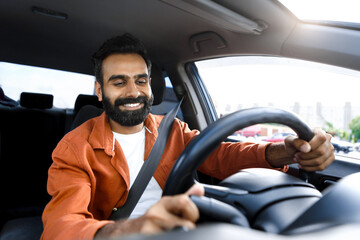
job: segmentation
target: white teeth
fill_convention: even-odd
[[[140,103],[134,103],[130,104],[124,104],[125,107],[136,107],[140,105]]]

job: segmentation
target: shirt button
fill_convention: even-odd
[[[113,208],[113,210],[115,213],[118,209],[117,208]]]

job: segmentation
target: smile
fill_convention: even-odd
[[[140,106],[140,103],[127,103],[129,104],[124,104],[124,107],[128,107],[132,108]]]
[[[126,103],[121,105],[120,105],[123,110],[137,110],[143,107],[144,104],[142,103]]]

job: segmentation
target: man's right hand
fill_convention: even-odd
[[[199,212],[195,204],[189,198],[190,195],[197,195],[201,196],[204,195],[204,189],[201,185],[195,184],[184,194],[173,196],[167,196],[162,198],[154,205],[141,217],[137,219],[119,220],[114,223],[106,225],[97,232],[95,238],[102,238],[117,237],[125,235],[137,233],[144,234],[155,234],[170,230],[176,227],[183,227],[187,229],[193,229],[196,227],[195,223],[199,217]]]

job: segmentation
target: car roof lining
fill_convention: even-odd
[[[160,0],[137,1],[133,0],[109,0],[105,1],[89,0],[66,0],[59,2],[55,1],[1,0],[0,5],[0,28],[5,32],[0,39],[0,61],[10,62],[89,74],[93,74],[93,67],[91,63],[91,55],[104,40],[113,36],[129,32],[142,40],[149,51],[150,58],[160,67],[165,68],[171,65],[182,65],[195,60],[237,55],[268,55],[292,57],[342,65],[349,68],[360,69],[354,62],[343,61],[337,57],[337,47],[340,51],[341,46],[332,43],[315,41],[310,43],[304,43],[299,35],[300,31],[304,36],[314,33],[312,29],[306,24],[300,22],[288,11],[275,0],[244,0],[240,1],[224,0],[208,0],[242,15],[252,21],[265,23],[268,27],[259,35],[244,33],[228,30],[214,23],[187,11],[180,10]],[[218,48],[206,43],[201,46],[204,51],[194,52],[191,46],[191,38],[202,32],[213,32],[226,41],[226,47]],[[66,14],[68,18],[64,20],[36,14],[31,10],[35,6]],[[313,48],[320,49],[333,49],[332,55],[320,56],[317,60],[309,54]],[[339,38],[346,33],[341,29],[335,34],[333,30],[326,32],[326,26],[312,25],[324,29],[322,33]],[[349,44],[354,45],[360,38],[359,34],[354,30],[347,31],[353,31],[353,41]],[[354,51],[345,53],[352,55],[354,60],[359,58],[358,48],[353,48]],[[290,50],[290,47],[295,47],[296,51]]]
[[[0,27],[7,33],[0,41],[0,60],[53,68],[84,73],[92,73],[92,66],[90,60],[91,55],[104,40],[114,35],[129,32],[142,40],[147,47],[150,55],[154,62],[161,66],[167,63],[176,62],[185,62],[204,57],[223,55],[236,52],[240,52],[248,47],[247,40],[251,38],[250,34],[242,34],[226,30],[199,17],[171,6],[161,1],[155,0],[141,1],[142,7],[138,6],[140,2],[125,0],[121,1],[115,0],[102,1],[92,0],[80,0],[66,4],[53,1],[2,0],[0,4]],[[205,31],[212,31],[225,38],[230,45],[229,49],[215,50],[205,54],[194,54],[189,45],[189,40],[192,35],[200,33]],[[65,21],[32,13],[32,6],[44,8],[63,13],[69,15]],[[274,3],[270,1],[261,5],[263,21],[271,25],[271,21],[281,22],[282,18],[267,11],[266,7],[274,7]],[[60,62],[59,59],[68,59],[68,62]],[[248,1],[244,1],[241,6],[247,6]],[[245,44],[237,47],[239,40]],[[255,3],[249,4],[248,8],[253,7]],[[88,25],[93,28],[89,31]],[[279,51],[278,46],[275,51]],[[128,19],[132,19],[131,23]]]

